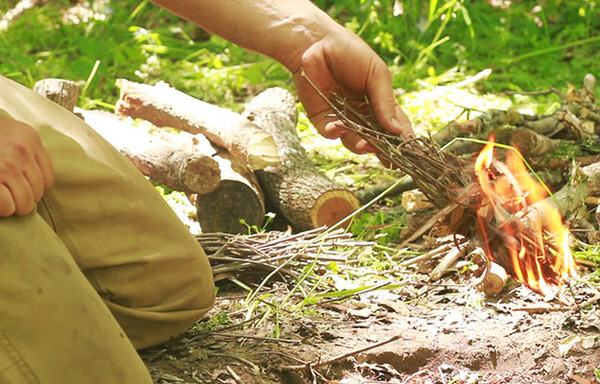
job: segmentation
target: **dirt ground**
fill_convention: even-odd
[[[215,308],[209,315],[214,318],[227,313],[227,324],[217,326],[210,331],[194,329],[169,343],[143,352],[143,357],[157,383],[238,383],[258,384],[291,383],[401,383],[405,384],[514,383],[569,383],[586,384],[597,383],[595,374],[600,368],[600,313],[598,306],[599,290],[588,284],[575,283],[562,289],[560,294],[551,300],[510,283],[498,297],[487,297],[470,283],[456,284],[451,276],[435,284],[428,283],[424,275],[412,274],[397,286],[383,288],[342,300],[324,300],[301,314],[281,313],[279,339],[270,338],[274,323],[247,320],[240,304],[246,294],[221,288]],[[287,293],[285,285],[274,285],[270,301]]]

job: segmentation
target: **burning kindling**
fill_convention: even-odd
[[[501,144],[495,144],[492,136],[478,155],[459,155],[441,148],[440,143],[434,138],[424,136],[408,139],[388,134],[373,120],[368,103],[358,104],[336,99],[334,94],[331,100],[315,88],[349,130],[356,132],[378,150],[380,158],[411,177],[418,188],[439,210],[409,241],[415,240],[436,223],[446,222],[454,234],[462,236],[483,250],[486,276],[494,273],[491,267],[501,266],[514,279],[541,295],[550,296],[570,278],[576,274],[577,269],[569,244],[571,235],[562,218],[565,213],[584,201],[573,197],[599,192],[600,162],[593,155],[585,158],[581,165],[591,164],[578,170],[586,175],[577,183],[568,183],[553,196],[547,186],[536,178],[517,148],[508,146],[509,137],[503,137]],[[496,111],[494,119],[509,116],[516,124],[512,129],[512,135],[543,126],[546,135],[550,125],[552,129],[553,142],[559,143],[560,138],[586,140],[584,146],[597,148],[600,140],[583,116],[582,111],[600,110],[594,103],[595,78],[589,74],[584,81],[584,88],[578,93],[571,89],[569,97],[563,97],[564,104],[554,115],[535,118]],[[478,131],[490,131],[491,124],[487,124],[484,117],[473,122]],[[497,125],[502,127],[505,136],[509,123],[500,121]],[[485,139],[476,136],[472,143],[480,146]],[[504,277],[499,276],[498,281],[503,284]],[[499,292],[496,286],[492,291]]]
[[[514,278],[540,294],[547,295],[552,293],[551,286],[560,286],[566,278],[575,274],[575,263],[569,247],[569,231],[564,225],[558,209],[550,200],[546,188],[531,177],[519,153],[515,149],[507,151],[505,164],[494,158],[494,144],[492,139],[484,148],[476,160],[474,170],[480,188],[478,197],[477,218],[479,240],[488,258],[504,267]]]

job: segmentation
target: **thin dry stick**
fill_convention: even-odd
[[[329,365],[334,363],[345,359],[349,357],[384,345],[400,339],[401,335],[395,335],[385,340],[356,349],[337,356],[333,358],[327,360],[321,361],[314,363],[308,363],[304,365],[297,365],[283,366],[282,369],[287,370],[299,370],[309,368],[315,368],[320,367],[325,365]]]
[[[199,234],[197,239],[207,254],[211,262],[214,275],[230,273],[247,273],[249,269],[257,272],[278,270],[280,273],[294,277],[299,275],[291,269],[281,267],[293,256],[296,263],[302,265],[313,262],[317,259],[317,263],[338,262],[346,262],[348,257],[347,253],[337,249],[340,247],[356,249],[357,247],[372,246],[373,242],[354,240],[351,234],[340,229],[327,232],[324,227],[293,234],[285,232],[273,232],[248,235],[236,235],[221,233]],[[314,241],[321,236],[319,242]]]
[[[240,376],[236,374],[234,370],[229,366],[226,366],[226,370],[235,381],[235,382],[239,384],[243,384],[244,383]]]
[[[446,253],[442,259],[439,263],[430,274],[430,281],[433,282],[439,280],[456,262],[461,256],[465,256],[462,250],[456,247],[454,247]]]
[[[443,152],[437,144],[430,138],[420,137],[405,139],[400,136],[387,133],[380,125],[366,117],[346,103],[335,96],[333,101],[323,94],[313,82],[302,72],[303,77],[331,109],[345,126],[345,128],[358,134],[377,150],[381,158],[388,162],[410,176],[422,192],[435,204],[441,208],[455,199],[455,194],[461,192],[466,186],[470,184],[473,177],[463,169],[457,158],[450,154]],[[347,116],[348,110],[357,122]]]
[[[273,342],[278,342],[292,344],[300,344],[302,340],[288,339],[276,338],[266,337],[254,336],[242,334],[238,334],[218,332],[210,332],[209,334],[211,335],[236,338],[241,338],[257,340]]]

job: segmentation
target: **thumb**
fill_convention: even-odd
[[[367,86],[367,92],[369,100],[374,109],[377,120],[389,133],[394,134],[401,135],[407,138],[414,136],[414,132],[407,116],[397,103],[393,94],[391,74],[385,65],[381,65],[372,71]]]

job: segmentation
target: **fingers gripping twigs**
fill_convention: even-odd
[[[37,133],[31,126],[7,117],[0,116],[0,217],[6,217],[14,215],[24,215],[29,213],[34,209],[35,203],[41,199],[44,191],[50,187],[54,179],[53,170],[50,158],[45,150]]]
[[[303,73],[302,76],[331,109],[347,130],[357,134],[376,150],[378,156],[384,164],[389,164],[410,175],[419,188],[434,202],[441,206],[445,206],[451,201],[455,201],[457,193],[470,183],[471,175],[465,172],[458,160],[448,153],[444,152],[430,139],[426,137],[420,137],[404,138],[403,136],[391,134],[387,131],[370,116],[363,113],[363,108],[356,109],[335,95],[330,99],[319,90],[315,83]]]

